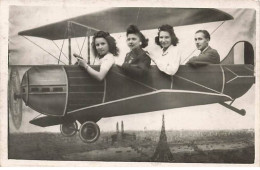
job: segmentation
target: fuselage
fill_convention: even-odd
[[[233,99],[237,98],[246,93],[255,82],[254,71],[254,67],[251,65],[210,65],[197,68],[193,68],[189,66],[180,66],[178,72],[173,76],[167,75],[158,70],[156,66],[152,66],[147,73],[142,77],[135,77],[128,75],[118,67],[114,66],[103,81],[98,81],[93,78],[83,69],[78,66],[64,66],[51,65],[47,66],[35,66],[31,68],[24,74],[21,85],[22,87],[22,96],[24,103],[39,113],[52,116],[65,116],[68,112],[85,107],[99,104],[116,100],[160,90],[165,89],[193,91],[204,93],[207,92],[209,93],[224,94]],[[93,66],[93,68],[98,70],[100,66]]]

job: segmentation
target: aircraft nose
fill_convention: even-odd
[[[67,96],[67,83],[68,85],[66,70],[65,72],[64,67],[58,66],[33,66],[27,71],[25,73],[22,79],[21,87],[22,95],[21,95],[23,100],[26,105],[34,109],[36,111],[48,115],[62,116],[65,113]]]

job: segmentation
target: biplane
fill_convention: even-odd
[[[22,101],[28,106],[34,110],[44,115],[44,116],[31,120],[30,123],[41,127],[60,125],[60,131],[65,136],[72,136],[79,132],[79,135],[83,142],[90,143],[94,142],[100,137],[100,130],[96,122],[103,118],[124,115],[141,113],[183,107],[218,103],[242,115],[245,115],[245,110],[233,107],[232,103],[247,92],[255,82],[254,69],[254,51],[252,45],[248,42],[244,42],[244,64],[235,64],[231,63],[233,55],[229,54],[223,59],[221,64],[211,65],[206,65],[196,68],[185,65],[181,65],[177,73],[172,76],[167,75],[159,71],[157,67],[153,64],[145,77],[133,77],[125,73],[120,67],[114,66],[109,72],[105,79],[101,82],[94,79],[85,71],[77,65],[71,65],[71,39],[77,37],[92,36],[97,30],[103,30],[112,33],[124,32],[129,24],[136,24],[142,30],[154,29],[163,24],[169,24],[175,27],[187,25],[220,21],[233,20],[232,16],[222,11],[214,9],[158,8],[140,7],[119,7],[88,14],[32,29],[19,32],[19,36],[31,36],[54,40],[68,39],[69,44],[68,47],[69,60],[68,65],[45,65],[33,66],[23,75],[21,83],[17,69],[11,69],[9,84],[9,106],[13,121],[16,128],[21,127],[22,117]],[[92,65],[93,68],[98,70],[100,66]],[[77,121],[81,124],[79,129]],[[225,102],[231,102],[229,105]]]

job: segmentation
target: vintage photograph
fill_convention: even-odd
[[[8,115],[7,150],[7,159],[15,161],[23,160],[50,161],[84,161],[144,163],[148,162],[169,163],[204,163],[246,165],[256,165],[256,131],[257,105],[256,94],[259,85],[256,80],[257,42],[257,12],[255,8],[207,8],[160,6],[98,6],[94,8],[85,6],[69,7],[63,6],[9,5],[8,10],[8,108],[8,113],[1,113]]]

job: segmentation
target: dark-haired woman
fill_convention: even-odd
[[[159,29],[158,35],[155,39],[156,44],[160,46],[162,49],[162,51],[160,55],[159,56],[151,55],[150,56],[159,69],[161,71],[169,75],[174,75],[178,70],[181,60],[181,56],[179,51],[177,47],[178,39],[175,34],[172,26],[168,25],[163,25],[158,28],[158,31]]]
[[[148,52],[143,50],[148,44],[148,39],[145,38],[145,37],[135,25],[130,25],[127,29],[127,34],[126,32],[127,38],[127,44],[131,51],[130,52],[126,54],[125,60],[122,66],[123,70],[129,74],[135,76],[142,76],[148,70],[151,63],[151,60],[149,56],[148,57]]]
[[[118,56],[118,52],[119,52],[118,48],[117,48],[115,39],[108,33],[103,31],[100,31],[94,34],[92,44],[92,49],[94,53],[94,55],[99,57],[101,63],[99,72],[90,67],[85,60],[81,59],[78,59],[78,64],[84,68],[91,76],[100,81],[101,81],[104,79],[108,72],[115,62],[114,56]]]

